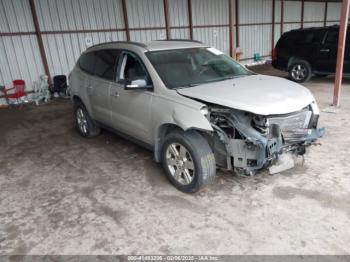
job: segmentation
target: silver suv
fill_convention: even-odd
[[[108,128],[151,149],[154,153],[155,161],[162,163],[167,177],[174,186],[184,192],[194,192],[213,181],[217,167],[235,171],[241,174],[250,175],[261,169],[268,168],[271,173],[277,173],[294,167],[295,156],[304,154],[306,146],[310,145],[324,133],[324,129],[317,129],[319,110],[314,98],[309,90],[296,83],[280,78],[255,74],[218,50],[198,42],[174,40],[175,41],[154,41],[146,44],[131,42],[116,42],[101,44],[90,48],[82,54],[70,76],[70,83],[75,112],[77,129],[83,137],[93,137],[100,133],[101,128]]]

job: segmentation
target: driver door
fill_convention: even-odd
[[[152,139],[151,134],[151,107],[153,95],[153,88],[137,89],[125,89],[126,84],[132,82],[136,82],[145,80],[149,86],[153,86],[149,75],[141,59],[136,54],[127,51],[123,51],[118,62],[117,77],[117,82],[112,84],[110,92],[110,102],[112,122],[113,128],[141,141],[147,143],[151,143]]]

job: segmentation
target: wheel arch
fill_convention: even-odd
[[[313,67],[311,63],[306,59],[301,57],[293,56],[291,57],[290,57],[288,61],[287,70],[289,70],[290,66],[294,63],[298,61],[302,61],[308,63],[310,65],[311,71]]]
[[[164,141],[165,137],[170,133],[176,130],[180,130],[184,132],[192,130],[194,130],[201,134],[204,132],[208,132],[208,130],[204,130],[194,127],[190,127],[192,128],[185,129],[178,125],[174,123],[164,123],[158,128],[154,146],[154,158],[157,163],[161,163],[161,154]]]
[[[72,98],[73,103],[80,102],[84,104],[84,103],[81,98],[77,95],[74,95]]]
[[[78,102],[82,103],[83,104],[90,115],[90,116],[94,118],[93,111],[91,110],[91,106],[89,102],[84,101],[84,99],[80,96],[76,94],[74,95],[73,95],[71,99],[73,103],[74,104]]]

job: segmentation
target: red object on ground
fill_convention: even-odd
[[[5,96],[5,98],[10,99],[19,99],[19,98],[27,96],[27,94],[25,90],[26,85],[24,80],[14,80],[13,83],[13,87],[6,89],[1,90],[4,92]],[[8,92],[11,91],[13,92]],[[15,91],[12,91],[13,90]]]

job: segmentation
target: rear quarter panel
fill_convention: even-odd
[[[84,72],[76,65],[72,71],[69,78],[71,93],[71,98],[74,99],[74,97],[78,97],[83,103],[91,116],[94,118],[93,112],[91,108],[91,105],[87,90],[87,87],[90,83],[90,76]]]

